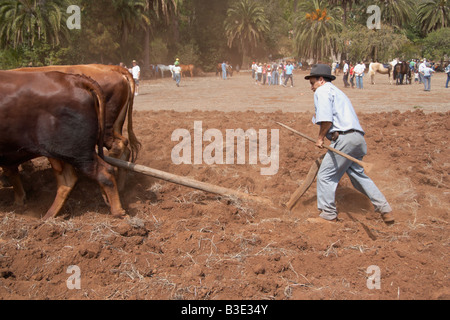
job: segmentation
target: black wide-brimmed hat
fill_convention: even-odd
[[[331,80],[335,80],[336,78],[335,76],[331,74],[331,67],[325,64],[316,64],[312,66],[312,67],[310,75],[305,76],[305,79],[308,80],[312,77],[322,77],[327,78]]]

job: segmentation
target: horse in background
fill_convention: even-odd
[[[398,62],[394,67],[393,73],[393,77],[396,82],[397,85],[401,84],[402,86],[404,78],[406,84],[411,84],[412,82],[411,71],[410,67],[408,63],[404,61],[400,62]],[[405,78],[406,75],[406,80]]]
[[[185,73],[189,73],[191,78],[194,76],[194,68],[195,68],[193,64],[186,65],[180,64],[181,72],[182,76],[185,76]]]
[[[170,65],[168,66],[161,64],[157,64],[157,66],[159,70],[161,73],[161,78],[164,78],[164,72],[170,72],[172,76],[173,79],[173,71],[174,65]]]
[[[392,64],[390,64],[384,65],[380,63],[376,63],[372,62],[369,66],[369,74],[371,79],[371,83],[374,84],[375,84],[375,79],[374,81],[375,75],[376,73],[385,74],[387,74],[389,78],[389,83],[392,84],[391,76],[392,70],[393,69]]]
[[[222,63],[218,63],[216,66],[216,75],[217,77],[220,73],[220,76],[222,76]],[[233,77],[233,70],[232,66],[227,64],[226,70],[227,72],[227,76]]]

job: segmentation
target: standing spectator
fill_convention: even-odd
[[[354,89],[355,85],[354,81],[355,75],[354,71],[354,67],[352,63],[350,63],[349,72],[350,77],[350,81],[352,89]]]
[[[333,61],[332,66],[332,75],[336,75],[336,70],[337,62]]]
[[[251,69],[252,67],[252,79],[255,79],[256,74],[257,66],[256,62],[253,62]]]
[[[418,84],[419,82],[419,72],[417,68],[415,68],[414,71],[415,84]]]
[[[285,71],[283,62],[281,62],[279,66],[279,84],[282,85],[283,85],[283,83],[285,75]]]
[[[177,66],[174,66],[173,71],[174,75],[174,79],[176,82],[177,87],[179,87],[181,79],[181,67],[179,65],[175,65]]]
[[[355,66],[354,70],[356,79],[356,85],[358,89],[363,89],[363,79],[365,68],[365,64],[361,61]]]
[[[222,66],[222,79],[225,80],[227,79],[227,65],[225,61],[223,61],[221,68]]]
[[[272,80],[274,85],[278,85],[279,83],[279,79],[278,66],[275,62],[273,65],[272,78]]]
[[[132,70],[131,71],[133,78],[135,82],[135,95],[137,96],[139,93],[139,86],[140,72],[140,68],[138,65],[136,60],[133,60],[132,64],[133,64]]]
[[[262,68],[262,84],[265,85],[267,78],[267,66],[265,63]]]
[[[344,62],[343,71],[343,75],[344,73],[343,79],[344,85],[346,88],[350,86],[349,81],[348,83],[349,71],[349,66],[347,61]]]
[[[412,70],[413,72],[416,66],[416,63],[414,59],[412,59],[409,64],[411,72]]]
[[[255,84],[258,84],[258,82],[261,82],[262,78],[262,65],[260,62],[257,66],[256,73],[256,79]]]
[[[447,74],[447,79],[446,83],[445,88],[448,88],[448,85],[450,81],[450,63],[448,64],[447,65],[445,69],[445,73]]]
[[[267,66],[267,74],[268,84],[269,86],[272,85],[272,67],[271,63],[268,63]]]
[[[419,73],[419,83],[423,83],[424,82],[423,79],[423,71],[426,66],[426,59],[424,59],[426,58],[422,59],[418,69]]]
[[[431,64],[427,63],[422,72],[424,85],[424,91],[430,91],[431,89],[431,76],[434,71],[430,66],[430,65]]]
[[[290,78],[291,81],[291,87],[293,87],[293,75],[294,65],[290,64],[292,63],[290,62],[289,61],[286,67],[286,72],[285,81],[283,86],[286,87],[287,83]]]

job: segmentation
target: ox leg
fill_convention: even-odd
[[[127,173],[128,170],[122,168],[118,168],[117,175],[116,173],[117,179],[118,190],[120,191],[124,190],[125,186]],[[121,160],[128,161],[130,160],[131,152],[129,148],[127,147],[125,147],[120,157],[118,158]]]
[[[7,167],[3,168],[5,176],[7,177],[9,183],[13,186],[14,196],[14,204],[18,206],[20,206],[24,205],[26,198],[26,194],[24,190],[18,169],[18,167]]]
[[[131,150],[127,147],[128,143],[128,140],[122,136],[116,137],[114,141],[113,146],[108,156],[118,159],[126,161],[130,161]],[[120,191],[124,191],[126,179],[127,170],[122,168],[115,168],[115,174],[119,192]]]
[[[53,169],[57,183],[57,193],[54,201],[52,205],[45,215],[43,219],[45,220],[52,217],[56,217],[65,203],[69,195],[76,183],[78,179],[74,169],[71,165],[57,159],[49,158],[50,163]]]
[[[97,160],[97,169],[93,177],[99,184],[101,188],[105,198],[105,202],[109,205],[111,210],[111,214],[115,217],[119,218],[123,218],[126,214],[125,210],[122,207],[119,195],[117,184],[113,174],[110,173],[113,172],[113,167],[108,164],[96,154]]]

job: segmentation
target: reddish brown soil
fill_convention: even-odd
[[[40,218],[50,206],[55,194],[55,181],[45,159],[36,159],[21,172],[28,195],[26,207],[13,207],[13,192],[8,186],[0,188],[0,299],[11,299],[273,299],[277,300],[322,299],[449,299],[449,207],[450,191],[448,138],[450,134],[449,89],[443,89],[444,77],[440,73],[432,78],[432,92],[424,92],[421,85],[389,86],[383,76],[377,76],[377,85],[369,86],[367,77],[364,91],[345,89],[354,104],[364,129],[369,151],[364,160],[376,166],[369,174],[394,208],[396,223],[390,226],[384,224],[367,199],[352,187],[348,177],[343,178],[336,194],[341,221],[336,223],[312,223],[306,219],[317,216],[315,182],[290,213],[280,205],[287,202],[307,173],[313,161],[325,151],[277,126],[273,121],[279,121],[315,138],[318,128],[310,122],[313,112],[312,95],[302,74],[295,74],[295,88],[255,86],[248,73],[242,73],[225,82],[213,75],[183,80],[180,89],[169,79],[144,82],[135,103],[134,121],[136,133],[143,145],[137,163],[209,183],[258,195],[273,200],[274,208],[194,190],[137,173],[129,173],[125,191],[120,196],[129,216],[123,220],[113,219],[102,199],[99,187],[85,178],[81,178],[59,217],[43,222]],[[202,121],[204,130],[215,127],[225,135],[226,129],[279,129],[280,139],[279,171],[275,176],[261,176],[261,162],[256,165],[174,165],[170,153],[177,142],[170,141],[174,129],[183,128],[193,131],[194,121]],[[81,289],[68,290],[68,269],[73,264],[81,270]],[[369,266],[379,266],[381,289],[368,289]],[[342,88],[340,77],[335,83]]]

